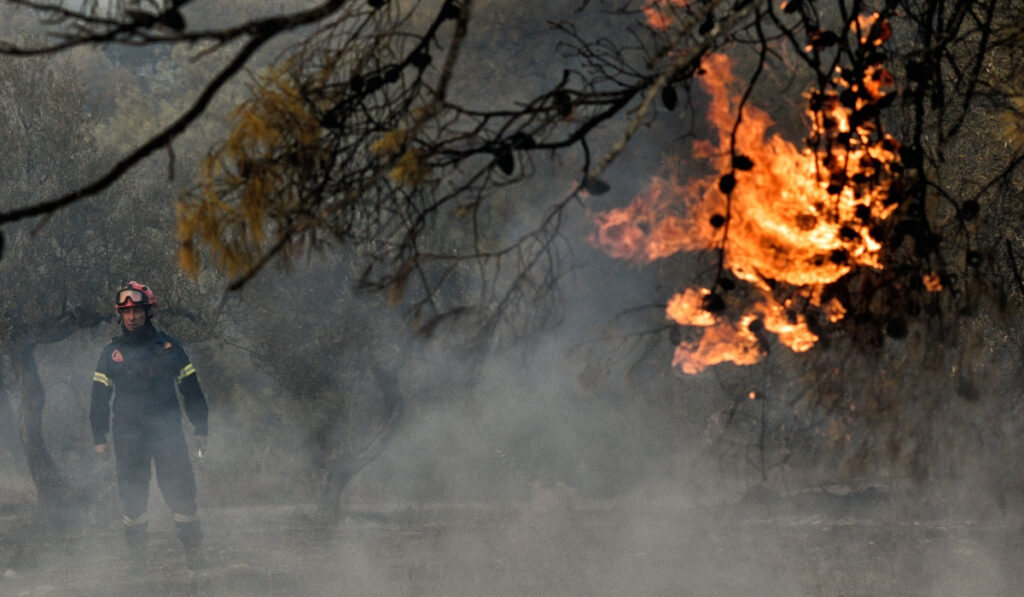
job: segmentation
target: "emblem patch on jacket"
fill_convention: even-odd
[[[124,361],[124,357],[121,352],[116,348],[111,354],[111,359],[115,362],[119,363]]]

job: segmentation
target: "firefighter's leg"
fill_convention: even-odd
[[[200,522],[197,515],[188,515],[174,514],[174,521],[178,536],[182,544],[186,558],[186,563],[189,569],[198,569],[203,567],[205,562],[202,554],[201,545],[203,536]]]
[[[184,549],[188,566],[194,569],[202,566],[203,560],[201,550],[201,545],[203,536],[197,512],[195,479],[185,440],[179,424],[168,433],[161,434],[159,445],[154,449],[154,460],[156,468],[158,486],[173,514],[177,533]]]
[[[126,544],[128,551],[128,560],[130,565],[133,570],[140,571],[145,568],[147,535],[148,522],[144,513],[134,519],[126,515],[123,519]]]
[[[141,569],[145,564],[148,521],[146,515],[150,477],[150,454],[145,443],[137,434],[115,434],[116,465],[119,490],[124,512],[123,524],[130,565],[136,569]]]

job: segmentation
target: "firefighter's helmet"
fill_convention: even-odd
[[[131,281],[117,293],[115,307],[119,310],[138,306],[149,307],[156,306],[157,302],[154,294],[150,288],[135,281]]]

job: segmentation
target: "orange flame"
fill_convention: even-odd
[[[926,290],[930,292],[940,292],[943,288],[940,276],[934,273],[930,273],[922,276],[922,281]]]
[[[652,28],[661,31],[666,30],[671,24],[674,18],[672,12],[672,7],[684,7],[688,5],[688,0],[646,0],[645,4],[642,10],[648,25]]]
[[[845,84],[850,93],[841,99],[835,91],[810,93],[811,138],[825,147],[799,149],[782,137],[767,133],[774,122],[756,106],[744,105],[741,124],[733,131],[741,95],[736,89],[729,59],[721,53],[706,57],[701,86],[711,97],[708,119],[717,128],[717,143],[695,142],[694,155],[708,160],[719,173],[680,184],[671,179],[655,177],[645,191],[628,206],[598,214],[593,242],[614,257],[646,263],[682,251],[721,250],[722,267],[752,286],[759,299],[732,320],[708,304],[711,288],[687,289],[668,301],[667,316],[680,325],[701,328],[700,340],[678,344],[673,363],[691,374],[718,363],[754,364],[764,356],[764,346],[751,326],[757,321],[789,348],[798,352],[809,350],[819,338],[809,329],[805,309],[816,309],[834,324],[845,316],[846,309],[837,299],[822,302],[823,288],[859,267],[882,269],[881,244],[868,233],[871,226],[889,217],[897,206],[885,202],[894,173],[889,166],[898,161],[896,140],[878,133],[873,122],[858,116],[858,111],[884,96],[891,77],[883,67],[867,68],[862,81]],[[867,30],[875,23],[870,18],[853,25]]]

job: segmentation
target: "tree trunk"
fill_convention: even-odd
[[[0,380],[0,435],[4,450],[8,450],[15,454],[22,454],[21,444],[18,440],[20,433],[9,398],[3,387],[2,380]]]
[[[22,394],[18,412],[21,439],[29,471],[36,488],[40,509],[44,516],[49,518],[65,501],[69,494],[69,486],[46,448],[43,431],[42,418],[45,401],[45,393],[39,374],[35,358],[35,344],[19,339],[12,342],[10,358],[17,386]]]
[[[341,456],[328,459],[327,479],[322,497],[321,511],[332,519],[338,517],[341,493],[354,476],[382,453],[394,437],[404,414],[405,401],[400,391],[398,381],[393,372],[386,370],[376,363],[370,363],[369,368],[381,392],[383,401],[384,420],[374,436],[366,445],[357,451],[343,450]]]

